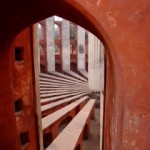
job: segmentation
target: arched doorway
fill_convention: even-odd
[[[57,14],[61,13],[61,15],[58,15],[65,18],[66,18],[70,20],[72,20],[82,26],[86,28],[92,32],[95,33],[97,33],[97,35],[99,35],[99,37],[101,37],[99,33],[97,28],[91,20],[86,17],[85,16],[87,15],[80,13],[82,12],[78,11],[78,8],[72,7],[72,4],[68,4],[70,5],[66,7],[66,3],[63,3],[62,8],[60,12],[60,10],[59,7],[55,7],[55,4],[59,6],[59,4],[60,6],[62,2],[61,1],[59,2],[54,3],[56,2],[53,3],[52,1],[52,5],[49,7],[50,11],[52,11],[51,15],[55,14],[56,12],[56,14],[59,13]],[[82,21],[81,22],[77,19],[79,18],[74,18],[70,13],[68,17],[68,10],[76,12],[76,15],[79,15],[81,17]],[[27,24],[23,26],[22,27],[20,30],[20,31],[25,27],[28,25],[33,24],[31,23],[35,22],[34,17],[32,21],[32,18],[31,20],[27,20]],[[36,21],[40,20],[41,18],[40,16]],[[44,15],[43,18],[44,18],[48,15]],[[65,10],[64,12],[62,13],[61,11],[64,10]],[[47,4],[44,6],[47,7]],[[68,8],[67,9],[67,11],[64,9]],[[42,10],[41,13],[42,15]],[[16,34],[18,31],[17,29],[17,31]],[[50,16],[49,14],[48,16]]]
[[[1,149],[16,149],[17,141],[15,121],[13,113],[13,103],[12,89],[10,84],[13,79],[12,68],[12,61],[10,49],[11,44],[16,35],[26,27],[45,18],[55,14],[65,18],[71,20],[84,27],[102,39],[106,47],[107,53],[107,78],[106,89],[107,93],[105,97],[105,136],[107,139],[105,142],[105,149],[112,149],[110,148],[118,149],[121,147],[126,148],[130,148],[130,142],[125,138],[131,136],[130,141],[133,140],[138,141],[140,137],[144,137],[149,133],[149,129],[144,127],[149,125],[148,119],[144,116],[139,126],[134,126],[132,130],[128,121],[133,119],[135,117],[139,118],[137,114],[147,114],[150,95],[149,94],[149,77],[150,73],[149,68],[149,44],[148,40],[149,34],[149,13],[140,13],[143,12],[148,12],[149,8],[149,1],[139,1],[138,3],[134,3],[131,1],[122,1],[120,2],[107,0],[95,1],[86,0],[88,1],[69,0],[61,1],[55,0],[57,1],[41,1],[35,2],[23,1],[22,3],[18,3],[18,1],[8,3],[8,1],[2,1],[0,11],[3,16],[1,16],[0,35],[0,40],[1,80],[2,85],[1,94],[2,95],[0,105],[1,107],[2,129],[6,129],[1,132],[6,138],[1,137],[1,142],[6,144],[1,146]],[[136,142],[138,147],[148,145],[149,141],[145,141],[140,143]],[[135,135],[134,131],[136,127],[141,131]],[[9,122],[4,119],[3,114],[5,114],[5,118],[11,118]],[[7,114],[5,108],[9,108]],[[13,131],[10,137],[10,132],[5,131]],[[143,107],[138,107],[140,103]],[[113,146],[109,144],[113,142]],[[144,59],[143,63],[140,62]],[[134,125],[133,121],[130,122]],[[143,15],[145,19],[142,19]],[[136,76],[140,74],[140,77]]]

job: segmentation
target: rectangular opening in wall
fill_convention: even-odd
[[[23,61],[24,59],[24,54],[23,56],[24,52],[24,48],[22,47],[15,47],[15,61]]]
[[[15,101],[15,112],[17,113],[22,111],[22,99],[19,99]]]
[[[22,146],[24,146],[29,143],[29,132],[22,132],[24,133],[20,133],[20,141]]]

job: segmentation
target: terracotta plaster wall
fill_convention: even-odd
[[[37,150],[37,139],[35,113],[35,99],[34,90],[33,73],[32,56],[32,44],[31,46],[32,34],[31,29],[29,26],[28,28],[22,31],[15,39],[13,43],[11,48],[12,52],[13,74],[13,96],[14,102],[19,99],[22,99],[22,111],[15,114],[16,116],[17,133],[19,142],[18,146],[21,150],[20,137],[20,132],[29,132],[29,143],[30,144],[26,145],[26,150]],[[14,51],[15,47],[22,47],[23,49],[23,60],[21,61],[16,61],[15,58],[15,53]]]
[[[3,150],[20,150],[20,148],[18,146],[18,139],[16,130],[16,122],[15,115],[13,98],[12,91],[12,75],[11,62],[10,60],[11,56],[10,47],[4,46],[0,46],[0,86],[0,135],[0,149]]]
[[[149,36],[150,34],[150,1],[146,0],[130,1],[132,0],[57,0],[53,1],[45,0],[38,1],[34,0],[30,1],[0,1],[0,17],[1,21],[0,28],[0,56],[1,60],[0,67],[0,77],[1,89],[0,93],[1,99],[0,104],[1,126],[0,130],[4,137],[0,137],[0,141],[4,148],[12,145],[12,149],[16,147],[16,141],[15,132],[16,128],[14,120],[12,105],[12,71],[11,67],[12,63],[10,60],[12,57],[9,46],[17,33],[26,27],[36,22],[51,16],[55,14],[59,16],[72,21],[82,26],[96,35],[103,41],[106,48],[107,66],[106,92],[105,107],[105,117],[104,140],[104,150],[134,150],[132,149],[140,150],[149,150],[150,146],[149,142],[150,136],[150,129],[149,131],[150,123],[150,84],[149,80],[150,74],[150,50],[149,46],[150,40]],[[12,131],[10,135],[7,131]],[[10,122],[13,126],[9,126]],[[9,122],[6,118],[9,118]]]
[[[150,2],[141,0],[136,3],[132,1],[100,0],[102,1],[84,1],[84,3],[78,0],[77,0],[75,7],[78,7],[78,10],[83,14],[87,13],[86,17],[91,20],[94,25],[98,31],[97,33],[98,37],[102,38],[107,49],[106,56],[107,54],[107,72],[106,91],[105,108],[105,112],[104,145],[104,149],[110,150],[131,149],[144,150],[150,149],[149,139],[150,137],[150,129],[149,131],[150,123],[150,106],[149,108],[150,100],[150,84],[149,80],[150,72],[150,50],[149,46],[150,20]]]

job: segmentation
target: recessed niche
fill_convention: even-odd
[[[22,99],[19,99],[15,101],[15,112],[17,113],[22,111]]]
[[[23,61],[24,59],[24,55],[23,57],[24,52],[24,48],[22,47],[15,47],[15,61]]]
[[[20,141],[22,146],[23,146],[29,143],[29,132],[22,132],[24,133],[20,133]]]

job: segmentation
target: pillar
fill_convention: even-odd
[[[40,93],[39,91],[40,87],[39,82],[40,66],[40,52],[38,48],[39,42],[39,38],[38,34],[39,36],[38,24],[34,24],[33,27],[33,53],[34,57],[33,58],[34,64],[35,80],[35,89],[36,105],[36,113],[38,126],[39,146],[40,144],[39,150],[43,150],[43,140],[42,125],[41,107],[40,100]]]
[[[77,26],[77,58],[78,56],[77,61],[78,62],[77,65],[78,70],[85,70],[85,29],[79,26]]]
[[[41,31],[39,27],[39,24],[34,24],[33,27],[33,37],[34,35],[33,39],[34,37],[33,42],[33,47],[34,51],[36,51],[37,64],[36,64],[38,75],[40,72],[40,50],[39,46],[40,40],[40,36],[39,36]]]
[[[67,20],[63,19],[62,24],[62,64],[64,72],[66,70],[70,70],[70,22]]]
[[[88,52],[89,50],[88,55],[88,62],[89,60],[88,67],[88,82],[89,88],[95,92],[102,91],[104,90],[104,47],[100,40],[95,36],[89,32],[88,35],[89,44],[88,47],[89,45]]]
[[[104,96],[102,92],[100,92],[100,150],[103,150],[103,127],[104,121],[103,123],[104,119],[103,121],[104,115]]]
[[[54,40],[54,19],[55,18],[51,17],[47,19],[46,20],[46,45],[47,61],[47,72],[55,71],[55,55]]]

